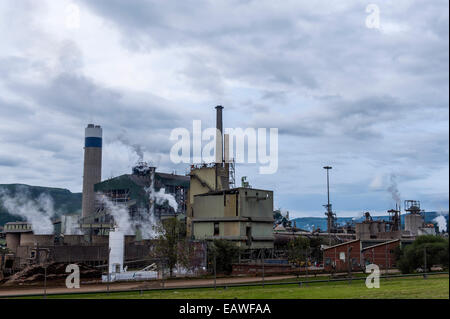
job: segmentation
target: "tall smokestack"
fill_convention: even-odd
[[[84,164],[83,181],[82,210],[82,217],[86,217],[93,213],[95,208],[95,200],[94,185],[101,181],[102,151],[102,129],[100,125],[88,124],[85,130]]]
[[[223,106],[219,105],[215,107],[216,111],[216,163],[218,164],[222,164],[223,160],[223,131],[222,112]]]
[[[224,162],[226,163],[230,163],[231,161],[230,157],[229,140],[229,134],[224,134]]]

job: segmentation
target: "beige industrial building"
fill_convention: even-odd
[[[405,231],[409,231],[411,235],[415,236],[419,235],[419,230],[424,227],[424,221],[423,217],[419,214],[409,214],[405,216]]]
[[[236,188],[227,190],[196,195],[192,209],[191,221],[192,221],[191,230],[195,239],[203,239],[207,240],[222,239],[233,241],[240,247],[253,249],[268,248],[273,248],[273,192],[271,191],[247,188]]]

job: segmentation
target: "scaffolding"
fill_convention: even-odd
[[[229,164],[229,182],[230,188],[234,188],[236,187],[235,182],[235,159],[233,158],[231,162]]]

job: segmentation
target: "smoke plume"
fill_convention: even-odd
[[[51,234],[55,231],[51,219],[55,214],[53,199],[48,195],[43,193],[35,199],[32,199],[29,193],[24,190],[18,190],[13,196],[6,190],[0,188],[0,200],[9,214],[21,217],[27,222],[31,224],[34,234]]]
[[[355,217],[352,218],[353,221],[357,221],[364,217],[364,213],[362,212],[358,212]]]
[[[107,211],[111,214],[113,218],[118,231],[122,232],[126,235],[135,235],[138,230],[140,230],[143,239],[150,239],[155,237],[155,227],[157,223],[153,215],[147,209],[142,207],[138,208],[138,214],[133,218],[130,216],[128,207],[122,203],[117,203],[110,200],[107,196],[102,194],[100,198],[103,204]]]
[[[433,222],[437,223],[438,227],[440,233],[448,231],[447,230],[447,223],[446,219],[443,215],[439,215],[433,219]]]
[[[135,230],[130,219],[128,207],[122,203],[116,203],[110,200],[107,196],[102,194],[103,195],[99,195],[101,201],[106,209],[113,218],[118,230],[126,235],[135,235]]]
[[[401,204],[401,200],[400,193],[397,187],[396,176],[395,174],[391,174],[390,177],[390,185],[387,189],[390,194],[391,194],[392,198],[397,204]]]
[[[117,137],[117,141],[118,140],[123,144],[127,146],[136,154],[138,158],[138,162],[142,162],[144,159],[144,150],[142,146],[138,144],[134,144],[130,142],[128,138],[126,137],[125,132]]]
[[[64,230],[64,235],[80,235],[83,233],[82,232],[79,226],[78,217],[77,215],[62,215],[61,218],[62,227]]]
[[[162,187],[159,191],[154,193],[154,197],[156,202],[156,204],[161,205],[167,202],[169,206],[173,208],[176,213],[178,209],[178,204],[176,201],[176,200],[172,194],[169,194],[165,193],[165,189],[163,188]]]

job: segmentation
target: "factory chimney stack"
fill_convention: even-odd
[[[223,129],[222,112],[223,106],[219,105],[215,107],[216,111],[216,164],[218,164],[222,165],[223,161]]]
[[[94,212],[95,206],[95,199],[94,184],[101,182],[102,151],[102,129],[100,125],[89,124],[85,129],[84,165],[83,178],[82,210],[82,217],[85,218]]]

